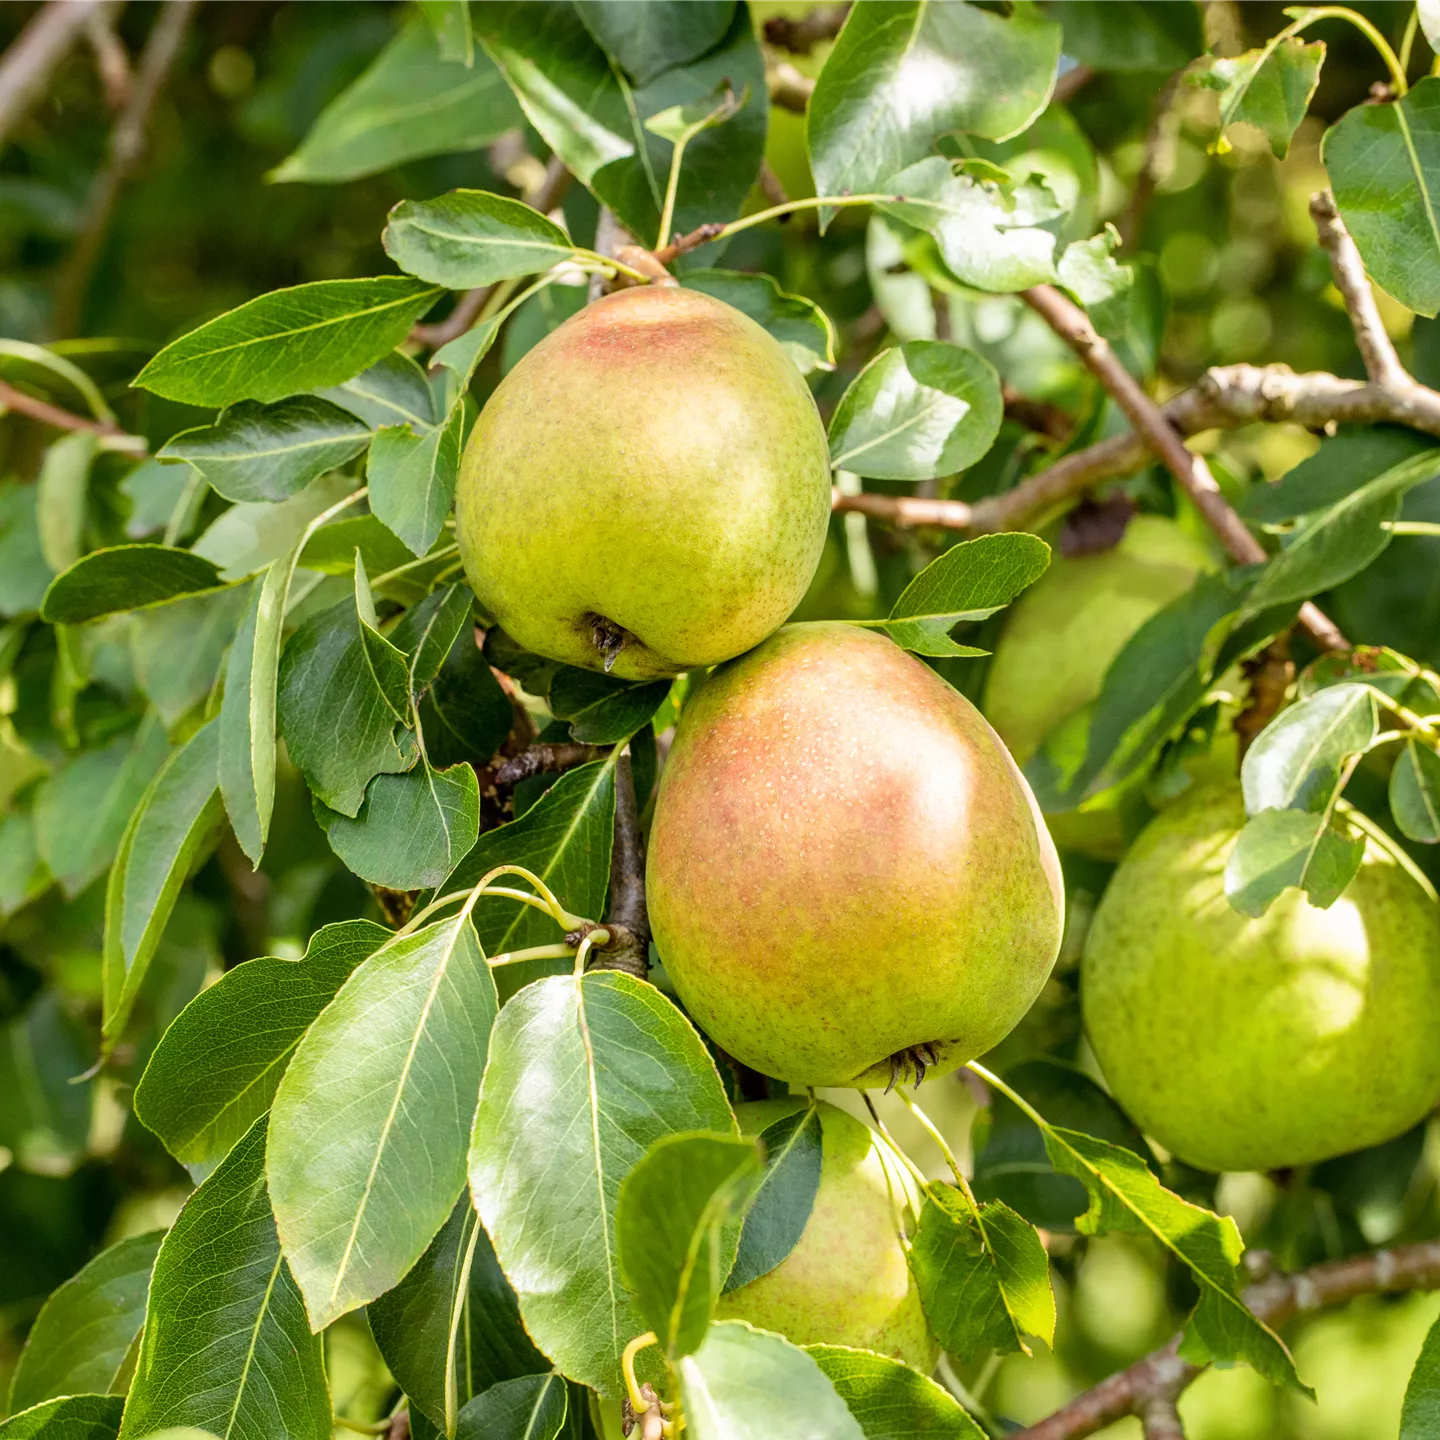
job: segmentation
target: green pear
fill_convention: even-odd
[[[1053,969],[1063,926],[1063,891],[1056,853],[1023,775],[979,712],[934,672],[881,634],[842,623],[790,625],[754,651],[717,670],[685,706],[658,791],[649,847],[647,895],[656,944],[674,987],[698,1023],[733,1057],[767,1075],[799,1085],[870,1086],[933,1066],[949,1070],[996,1045],[1025,1014]]]
[[[825,430],[805,382],[778,342],[746,315],[704,294],[669,285],[621,290],[586,307],[530,350],[501,383],[482,410],[466,446],[456,493],[456,536],[467,577],[482,605],[518,643],[549,658],[631,679],[655,679],[718,663],[753,647],[781,625],[803,596],[821,556],[831,507]]]
[[[737,1319],[783,1335],[796,1344],[833,1344],[882,1352],[928,1375],[938,1359],[938,1346],[930,1334],[907,1258],[903,1234],[913,1230],[920,1203],[914,1182],[869,1128],[834,1105],[819,1104],[822,1152],[821,1176],[810,1217],[792,1253],[771,1271],[720,1297],[717,1319]],[[742,1134],[755,1136],[777,1120],[804,1107],[805,1100],[794,1098],[753,1102],[735,1107]]]
[[[1224,895],[1224,869],[1245,815],[1234,781],[1188,791],[1147,826],[1114,874],[1093,919],[1082,965],[1082,1008],[1089,1039],[1115,1097],[1146,1132],[1191,1166],[1214,1171],[1266,1170],[1305,1164],[1384,1142],[1419,1122],[1440,1095],[1440,909],[1391,857],[1371,845],[1355,878],[1331,908],[1319,910],[1298,888],[1285,891],[1262,918],[1250,919],[1232,910]]]
[[[1084,748],[1091,706],[1100,693],[1106,672],[1127,641],[1155,613],[1190,588],[1199,572],[1214,564],[1204,544],[1169,519],[1144,514],[1131,520],[1119,545],[1100,554],[1055,558],[1047,572],[1010,610],[987,675],[981,708],[1023,767],[1052,732],[1074,730],[1073,740],[1062,733],[1061,744]],[[1147,813],[1137,787],[1121,786],[1093,798],[1082,809],[1046,816],[1055,839],[1061,847],[1100,858],[1119,858],[1128,828]]]

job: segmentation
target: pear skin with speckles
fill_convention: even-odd
[[[1261,918],[1250,918],[1231,909],[1224,893],[1224,868],[1245,818],[1239,786],[1232,782],[1195,787],[1147,825],[1111,879],[1089,929],[1082,965],[1081,999],[1086,1030],[1113,1095],[1142,1128],[1183,1161],[1209,1171],[1261,1171],[1306,1164],[1384,1142],[1419,1123],[1440,1096],[1440,908],[1392,858],[1370,844],[1357,874],[1333,906],[1320,910],[1298,889],[1286,889]]]
[[[777,340],[741,312],[704,294],[671,285],[620,291],[584,308],[526,354],[491,395],[467,441],[457,488],[456,537],[468,580],[484,608],[523,646],[546,657],[637,681],[661,678],[722,662],[758,644],[782,625],[804,595],[822,554],[830,510],[830,478],[826,434],[805,380]]]
[[[788,625],[759,648],[717,670],[684,709],[658,791],[647,864],[648,913],[665,970],[692,1016],[720,1047],[751,1068],[799,1086],[870,1086],[891,1080],[894,1056],[914,1079],[917,1053],[938,1074],[992,1049],[1024,1016],[1052,971],[1063,929],[1063,889],[1056,852],[1028,786],[999,738],[969,701],[884,635],[842,623]]]

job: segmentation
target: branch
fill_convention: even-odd
[[[104,448],[121,450],[143,456],[147,449],[144,437],[129,434],[113,423],[97,421],[77,415],[27,393],[4,381],[0,381],[0,414],[14,412],[55,428],[67,431],[93,433],[112,443]]]
[[[133,77],[128,53],[116,33],[114,26],[118,10],[123,7],[123,0],[92,14],[86,26],[86,35],[94,55],[104,91],[107,108],[113,113],[119,112],[129,99]]]
[[[798,114],[804,114],[814,91],[816,81],[802,74],[791,62],[781,60],[766,67],[766,84],[771,103]]]
[[[1170,122],[1171,107],[1184,70],[1174,73],[1162,88],[1155,100],[1151,121],[1146,138],[1143,160],[1118,228],[1125,248],[1132,249],[1137,244],[1145,213],[1153,197],[1158,180],[1161,156]]]
[[[596,746],[577,743],[537,743],[529,746],[517,755],[506,758],[494,770],[495,784],[502,786],[512,786],[538,774],[563,772],[599,758],[606,752]]]
[[[80,234],[57,280],[53,331],[62,337],[73,332],[79,321],[92,274],[119,194],[134,172],[144,152],[149,121],[161,89],[182,45],[198,0],[167,0],[150,31],[124,106],[112,130],[107,157],[92,183]]]
[[[1045,401],[1030,398],[1013,389],[1008,383],[1002,383],[1002,398],[1005,417],[1036,433],[1063,444],[1074,430],[1074,422],[1071,416],[1060,407]]]
[[[1383,1250],[1326,1263],[1298,1273],[1274,1275],[1246,1288],[1244,1301],[1257,1317],[1275,1328],[1296,1316],[1349,1301],[1363,1294],[1440,1289],[1440,1241],[1428,1241],[1392,1250]],[[1015,1433],[1009,1440],[1082,1440],[1127,1415],[1140,1414],[1159,1397],[1176,1397],[1202,1370],[1177,1358],[1178,1338],[1104,1381],[1037,1424]]]
[[[494,289],[493,285],[474,288],[462,295],[445,319],[432,324],[418,323],[410,330],[409,341],[433,350],[464,334],[472,327]],[[558,157],[552,156],[545,168],[543,179],[537,187],[521,196],[525,202],[542,214],[547,214],[559,204],[569,186],[572,176]]]
[[[648,953],[651,934],[645,895],[645,848],[639,817],[629,753],[620,755],[615,771],[615,815],[610,884],[610,906],[604,923],[613,939],[595,951],[594,969],[621,970],[643,980],[648,972]]]
[[[45,90],[51,76],[90,19],[101,7],[103,0],[50,0],[32,18],[0,59],[0,145]]]
[[[1186,1440],[1184,1428],[1174,1400],[1166,1394],[1157,1394],[1145,1403],[1139,1413],[1142,1423],[1145,1440]]]
[[[849,4],[831,4],[817,7],[799,18],[781,16],[771,17],[764,22],[763,35],[766,43],[796,54],[808,55],[816,44],[833,38],[839,33],[849,9]]]
[[[1051,95],[1051,103],[1063,104],[1068,102],[1076,93],[1093,79],[1096,73],[1092,67],[1084,64],[1076,64],[1056,79]]]
[[[1204,458],[1191,452],[1157,405],[1117,359],[1105,340],[1096,332],[1085,312],[1055,287],[1042,284],[1020,293],[1022,297],[1074,351],[1113,397],[1150,448],[1183,487],[1231,557],[1241,564],[1262,563],[1268,559],[1266,552],[1224,498]],[[1310,601],[1301,607],[1299,621],[1322,651],[1349,649],[1348,643],[1338,628]]]

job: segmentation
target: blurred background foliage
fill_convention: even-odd
[[[203,415],[126,387],[139,363],[168,339],[261,292],[306,281],[388,272],[378,235],[392,204],[462,186],[516,193],[533,184],[547,149],[528,129],[463,153],[421,158],[341,183],[276,182],[274,171],[413,15],[406,5],[213,0],[200,6],[151,120],[145,159],[117,203],[83,294],[66,293],[71,258],[114,118],[92,48],[79,44],[57,71],[45,97],[0,150],[0,338],[51,343],[93,376],[125,425],[157,445]],[[98,880],[71,902],[53,891],[0,921],[0,1391],[40,1300],[103,1245],[170,1221],[192,1181],[129,1115],[127,1096],[157,1035],[190,997],[227,967],[259,953],[297,956],[319,924],[374,911],[374,898],[333,857],[294,774],[282,778],[271,844],[256,875],[229,839],[194,878],[167,931],[121,1063],[97,1080],[74,1084],[96,1054],[104,884]],[[1164,396],[1218,363],[1274,361],[1356,377],[1364,372],[1306,206],[1324,180],[1318,144],[1325,125],[1365,99],[1378,75],[1374,50],[1349,25],[1321,23],[1309,33],[1330,46],[1315,102],[1284,162],[1241,126],[1217,155],[1214,93],[1168,82],[1173,67],[1119,69],[1077,25],[1066,52],[1098,71],[1037,127],[993,153],[1029,163],[1087,199],[1086,227],[1114,221],[1146,273],[1150,334],[1139,338]],[[816,384],[827,412],[866,361],[891,339],[950,337],[986,354],[1021,393],[1079,416],[1078,444],[1123,425],[1068,351],[1020,301],[892,273],[899,241],[878,221],[845,211],[822,239],[810,214],[736,237],[725,266],[766,270],[822,306],[839,328],[838,367]],[[1394,1440],[1405,1379],[1440,1297],[1373,1298],[1295,1328],[1294,1349],[1318,1406],[1238,1369],[1208,1373],[1180,1402],[1192,1440]],[[1286,1175],[1208,1177],[1171,1165],[1166,1183],[1239,1219],[1249,1241],[1289,1268],[1364,1247],[1440,1234],[1440,1135],[1429,1125],[1364,1155]],[[1061,1312],[1059,1351],[983,1365],[960,1377],[993,1417],[1030,1422],[1172,1335],[1194,1296],[1170,1289],[1157,1251],[1123,1236],[1086,1240],[1055,1233],[1052,1246]],[[1351,637],[1440,664],[1440,539],[1402,537],[1378,563],[1322,601]],[[881,616],[936,544],[936,537],[879,529],[855,515],[837,517],[806,615]],[[1056,977],[1023,1029],[1006,1042],[1006,1064],[1031,1051],[1082,1059],[1074,975],[1086,918],[1106,868],[1080,861],[1070,866],[1072,928]],[[0,812],[44,760],[57,657],[27,651],[0,695]],[[17,609],[7,597],[37,555],[23,528],[8,521],[40,464],[37,426],[0,417],[0,620]],[[1231,499],[1310,454],[1318,439],[1296,426],[1256,427],[1200,438]],[[98,736],[135,695],[123,618],[84,655],[71,699],[77,727]],[[108,456],[93,480],[95,544],[159,532],[175,498],[129,482],[126,463]],[[353,1317],[331,1331],[329,1357],[337,1410],[362,1420],[384,1413],[387,1379],[363,1322]],[[477,397],[583,297],[557,285],[531,301],[481,368]],[[1196,10],[1209,44],[1226,55],[1261,43],[1286,23],[1278,3],[1213,3]],[[950,492],[970,500],[1009,486],[1046,442],[1008,420],[999,445]],[[773,109],[767,159],[790,197],[812,193],[799,115]],[[1440,331],[1380,297],[1386,321],[1419,379],[1440,383]],[[1125,483],[1138,500],[1204,533],[1158,468]],[[137,1],[117,8],[115,30],[132,57],[142,49],[159,7]],[[930,1105],[953,1135],[967,1131],[976,1100],[957,1078]],[[563,200],[571,233],[589,244],[596,202],[577,184]],[[1357,6],[1398,46],[1412,7],[1377,2]],[[1406,516],[1440,521],[1440,481],[1411,493]],[[38,7],[0,6],[0,46],[9,44]],[[984,663],[941,662],[956,685],[978,695]],[[918,1155],[928,1152],[899,1106],[890,1121]],[[759,3],[756,19],[805,13],[806,3]],[[827,49],[789,59],[813,76]],[[1426,73],[1433,57],[1417,40],[1411,74]],[[67,308],[80,317],[68,335],[55,333]],[[1105,1434],[1138,1437],[1130,1419]]]

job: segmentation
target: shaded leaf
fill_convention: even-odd
[[[501,1382],[470,1400],[458,1414],[456,1426],[456,1440],[556,1440],[565,1422],[568,1402],[566,1382],[562,1376],[551,1373],[525,1376]]]
[[[1326,52],[1324,41],[1304,42],[1296,35],[1232,58],[1206,57],[1206,67],[1190,74],[1190,82],[1219,92],[1221,135],[1216,147],[1222,154],[1230,148],[1224,137],[1224,130],[1233,123],[1248,123],[1263,132],[1275,156],[1283,159],[1315,93]]]
[[[1065,55],[1098,70],[1119,72],[1174,71],[1186,65],[1206,48],[1199,7],[1192,3],[1177,3],[1173,0],[1065,0],[1051,11],[1063,25]]]
[[[65,1176],[75,1171],[89,1148],[94,1089],[73,1082],[91,1066],[94,1054],[90,1029],[76,1020],[54,988],[46,988],[0,1030],[0,1143],[10,1151],[12,1162],[38,1176]],[[51,1393],[78,1393],[84,1388]]]
[[[142,369],[134,384],[170,399],[201,406],[224,407],[242,400],[275,401],[303,391],[341,384],[374,363],[404,339],[413,323],[433,304],[441,289],[408,276],[320,281],[270,292],[214,319],[166,346]]]
[[[422,369],[415,360],[399,351],[391,351],[359,374],[338,385],[319,390],[320,397],[350,412],[374,429],[406,423],[419,431],[437,423],[442,417],[436,408],[435,396]]]
[[[391,211],[382,239],[387,254],[406,272],[452,289],[466,289],[537,273],[572,258],[575,247],[557,224],[522,201],[484,191],[460,189],[427,201],[404,200]]]
[[[1440,1431],[1440,1323],[1436,1323],[1427,1335],[1412,1371],[1404,1399],[1398,1440],[1424,1440]]]
[[[41,553],[49,568],[58,573],[74,565],[82,554],[90,472],[97,448],[97,437],[91,432],[70,433],[53,442],[45,452],[36,484],[36,504],[35,515]]]
[[[484,761],[495,753],[508,735],[515,719],[512,705],[477,646],[473,628],[467,624],[462,627],[420,704],[419,711],[427,754],[436,765],[450,765],[466,760]]]
[[[586,28],[616,64],[641,86],[671,67],[692,62],[725,38],[737,7],[732,0],[622,0],[581,0],[574,6]]]
[[[132,616],[130,631],[130,652],[138,684],[167,727],[172,729],[213,691],[226,652],[250,598],[244,587],[229,587],[186,597]]]
[[[398,721],[410,717],[409,660],[398,647],[379,633],[379,623],[363,559],[357,554],[353,575],[355,604],[363,653],[377,691]]]
[[[50,1295],[30,1330],[12,1377],[9,1407],[17,1411],[60,1396],[123,1392],[130,1354],[144,1318],[151,1271],[164,1232],[152,1231],[123,1240],[104,1250]]]
[[[473,597],[465,584],[455,584],[433,591],[404,614],[391,631],[389,639],[396,648],[409,654],[409,685],[412,692],[419,693],[432,683],[462,633],[470,616]],[[473,628],[463,636],[474,651]]]
[[[388,426],[376,432],[366,464],[371,506],[375,515],[417,556],[425,554],[436,540],[451,509],[459,468],[464,421],[464,408],[457,404],[446,421],[416,432],[407,425]]]
[[[206,529],[192,546],[193,552],[213,561],[220,567],[222,581],[237,581],[262,572],[276,560],[289,557],[304,531],[325,511],[338,505],[356,485],[353,478],[334,472],[315,481],[303,491],[282,502],[250,502],[237,504],[222,512]]]
[[[751,317],[778,341],[805,375],[817,370],[832,370],[835,365],[835,331],[827,313],[811,299],[783,291],[776,280],[768,274],[708,269],[688,270],[680,279],[684,287],[706,293]]]
[[[516,1289],[528,1332],[565,1374],[612,1396],[620,1391],[620,1355],[629,1340],[649,1328],[617,1271],[615,1223],[619,1189],[626,1174],[660,1137],[701,1129],[734,1134],[734,1122],[713,1062],[697,1034],[670,1001],[649,985],[618,972],[590,972],[582,977],[554,976],[530,984],[505,1004],[496,1023],[468,1158],[472,1195],[505,1272]]]
[[[557,717],[568,720],[572,737],[582,743],[601,744],[620,743],[646,724],[664,702],[671,689],[672,681],[632,682],[570,666],[560,666],[550,680],[548,696],[551,708]]]
[[[828,1378],[868,1440],[984,1440],[985,1432],[943,1387],[893,1358],[837,1345],[811,1345],[804,1348]]]
[[[419,8],[431,27],[441,60],[456,61],[470,68],[474,60],[474,47],[470,21],[468,0],[419,0]]]
[[[221,582],[214,563],[187,550],[149,544],[132,544],[91,552],[51,581],[41,606],[41,617],[51,623],[78,624],[109,614],[160,605],[191,593],[215,589]]]
[[[165,1031],[149,1059],[134,1096],[135,1114],[181,1163],[202,1164],[223,1157],[267,1110],[297,1044],[357,965],[392,937],[389,929],[364,919],[323,926],[312,936],[302,961],[260,957],[235,967],[195,997]]]
[[[182,431],[163,446],[157,458],[189,461],[219,495],[233,501],[280,501],[296,493],[319,476],[344,464],[364,449],[369,440],[369,428],[341,408],[313,396],[299,395],[265,407],[245,400],[226,411],[213,426]]]
[[[29,810],[17,810],[0,818],[0,919],[7,918],[42,893],[48,886],[51,878],[38,850],[33,816]]]
[[[1315,452],[1287,471],[1278,481],[1252,487],[1245,497],[1241,511],[1252,520],[1271,526],[1328,508],[1398,466],[1437,449],[1435,438],[1395,426],[1344,426],[1333,436],[1323,438]]]
[[[124,1400],[121,1396],[98,1395],[79,1395],[49,1400],[14,1415],[0,1424],[0,1440],[114,1440],[119,1427]]]
[[[1370,747],[1379,731],[1374,693],[1365,684],[1343,684],[1330,687],[1286,709],[1263,730],[1246,753],[1241,773],[1246,810],[1252,816],[1269,809],[1323,810],[1328,806],[1347,758]]]
[[[765,1152],[765,1170],[741,1231],[738,1251],[722,1290],[728,1293],[770,1272],[788,1257],[800,1239],[809,1220],[820,1181],[823,1156],[820,1115],[813,1104],[773,1122],[759,1135]]]
[[[265,1124],[258,1120],[208,1179],[194,1191],[161,1244],[152,1275],[139,1358],[126,1406],[120,1434],[137,1440],[169,1427],[190,1426],[233,1437],[281,1434],[301,1440],[324,1440],[330,1429],[330,1405],[319,1338],[310,1336],[302,1300],[281,1254],[266,1189],[264,1172]]]
[[[4,481],[0,485],[0,616],[14,616],[37,610],[54,573],[46,561],[41,550],[36,511],[36,486]]]
[[[1389,785],[1389,801],[1397,826],[1408,839],[1431,845],[1440,841],[1440,758],[1431,747],[1415,737],[1407,739],[1391,774]]]
[[[300,1042],[273,1101],[267,1164],[272,1202],[287,1256],[315,1329],[392,1288],[418,1260],[443,1224],[464,1181],[466,1142],[497,1003],[493,980],[470,921],[463,913],[394,938],[361,962]]]
[[[1326,909],[1337,900],[1358,870],[1365,851],[1365,839],[1336,830],[1326,815],[1288,809],[1263,810],[1246,822],[1227,861],[1225,871],[1225,894],[1234,910],[1253,917],[1261,916],[1287,887],[1304,888],[1312,904]]]
[[[412,564],[415,556],[372,514],[349,517],[328,523],[315,532],[307,542],[297,567],[334,575],[353,574],[358,552],[368,575],[373,574],[376,579],[399,567]],[[410,576],[423,575],[421,567],[405,572]]]

